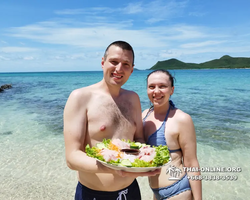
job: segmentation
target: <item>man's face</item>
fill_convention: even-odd
[[[126,83],[126,82],[130,76],[133,71],[133,56],[132,51],[126,50],[124,50],[117,46],[111,45],[108,50],[106,59],[102,58],[102,66],[104,74],[104,78],[107,83],[108,84],[121,86]]]

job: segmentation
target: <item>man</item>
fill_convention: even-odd
[[[107,168],[94,159],[87,156],[85,152],[86,145],[94,146],[105,138],[112,138],[128,139],[132,141],[144,142],[141,115],[141,109],[139,97],[135,92],[130,91],[120,88],[126,82],[132,73],[134,65],[134,52],[131,46],[127,43],[123,41],[117,41],[110,44],[107,48],[101,62],[103,73],[103,79],[99,82],[90,86],[74,90],[70,95],[66,104],[64,112],[64,133],[66,156],[67,165],[70,169],[78,171],[78,178],[79,182],[77,186],[75,198],[80,200],[84,199],[98,200],[105,199],[112,200],[120,199],[123,195],[126,200],[137,200],[141,199],[138,185],[135,179],[138,176],[151,176],[160,172],[132,173],[124,173]]]

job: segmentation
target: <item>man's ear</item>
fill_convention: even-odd
[[[132,66],[131,75],[133,73],[134,69],[134,65]]]
[[[101,65],[103,69],[104,64],[105,60],[104,62],[104,57],[102,57]]]

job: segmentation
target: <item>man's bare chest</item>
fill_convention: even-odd
[[[101,132],[104,134],[108,134],[107,137],[111,137],[109,135],[115,135],[115,134],[119,136],[134,132],[135,128],[135,120],[134,111],[132,103],[128,100],[125,100],[116,102],[112,101],[102,100],[103,101],[98,101],[92,102],[90,107],[88,110],[88,122],[89,130],[93,133],[102,131]]]

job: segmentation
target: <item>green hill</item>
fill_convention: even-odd
[[[227,55],[226,55],[218,59],[216,59],[202,63],[198,64],[194,63],[187,63],[180,61],[176,59],[171,59],[163,61],[158,61],[154,66],[150,68],[150,70],[161,69],[169,69],[167,70],[176,69],[208,69],[227,68],[250,68],[250,58],[240,57],[231,57]]]

